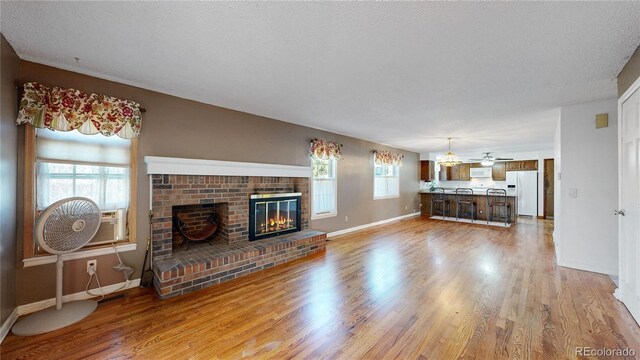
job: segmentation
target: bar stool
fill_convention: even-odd
[[[441,206],[441,213],[444,220],[447,213],[450,213],[450,201],[446,197],[444,189],[440,187],[435,187],[431,193],[431,216],[435,215],[434,214],[434,207],[436,211],[439,203]]]
[[[495,213],[494,209],[498,209],[498,216],[497,216],[500,221],[504,221],[505,227],[510,221],[510,209],[511,205],[508,203],[506,190],[502,189],[487,189],[487,223],[490,223],[494,218]],[[503,209],[504,209],[505,214],[501,214]]]
[[[464,217],[465,213],[460,211],[461,206],[465,206],[470,207],[470,211],[466,214],[471,217],[472,222],[475,222],[476,203],[473,198],[473,190],[470,188],[456,188],[456,220],[459,220],[459,216],[462,214]]]

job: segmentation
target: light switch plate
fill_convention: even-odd
[[[569,197],[572,198],[576,198],[578,197],[577,188],[570,188],[568,189],[569,191]]]

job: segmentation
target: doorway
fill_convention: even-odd
[[[543,186],[544,196],[544,212],[543,214],[545,219],[554,219],[554,159],[545,159],[544,162]]]
[[[616,297],[624,303],[637,322],[640,322],[640,264],[637,259],[640,252],[640,78],[632,86],[619,100],[619,162],[619,195],[618,202],[620,208],[614,212],[619,218],[619,286],[615,293]]]

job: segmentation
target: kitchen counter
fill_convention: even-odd
[[[472,188],[474,197],[475,196],[486,196],[486,192],[489,188]],[[457,189],[448,189],[446,187],[444,193],[447,195],[455,195],[455,190]],[[510,197],[516,197],[515,191],[513,190],[507,190],[507,196]],[[421,189],[420,188],[419,193],[424,194],[429,194],[432,192],[427,189]]]
[[[487,202],[486,189],[483,191],[474,192],[473,199],[476,204],[475,215],[476,220],[487,220]],[[430,215],[431,205],[431,192],[427,189],[419,191],[421,199],[421,215]],[[510,205],[509,211],[510,223],[516,223],[518,211],[517,206],[518,205],[517,196],[507,194],[507,201]],[[449,201],[450,205],[450,211],[447,216],[455,217],[456,213],[456,204],[455,189],[445,189],[445,195]],[[470,211],[465,208],[464,211],[466,212]]]

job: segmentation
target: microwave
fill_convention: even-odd
[[[479,167],[477,168],[470,168],[470,177],[473,178],[491,178],[492,176],[492,167]]]
[[[96,234],[85,246],[109,244],[125,238],[126,234],[126,210],[123,209],[116,210],[102,211],[101,219],[99,228]]]

